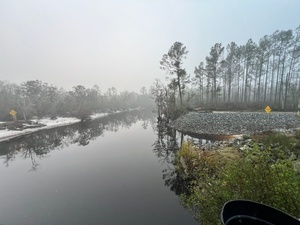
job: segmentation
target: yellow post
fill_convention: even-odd
[[[270,128],[270,119],[269,115],[271,111],[271,109],[268,105],[265,109],[265,113],[266,112],[268,116],[267,123],[269,126],[269,130]]]
[[[14,121],[17,121],[17,117],[16,116],[17,112],[15,110],[11,110],[10,113],[10,115],[12,115]]]

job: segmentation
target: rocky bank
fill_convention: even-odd
[[[300,117],[293,112],[272,112],[268,114],[264,112],[214,112],[210,113],[190,112],[169,123],[168,126],[177,130],[183,133],[190,133],[202,135],[247,135],[266,131],[275,130],[287,130],[300,127]]]

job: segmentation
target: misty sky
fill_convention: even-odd
[[[0,80],[5,80],[16,83],[37,79],[69,90],[74,86],[80,84],[90,88],[96,84],[104,91],[113,86],[120,90],[139,91],[142,86],[151,87],[156,77],[165,81],[165,72],[159,69],[159,61],[174,42],[179,41],[184,44],[189,52],[185,64],[188,74],[192,74],[195,68],[209,53],[211,46],[218,42],[226,45],[234,40],[237,44],[245,44],[250,37],[257,42],[262,36],[271,34],[276,30],[283,30],[294,29],[300,25],[300,0],[0,0]]]

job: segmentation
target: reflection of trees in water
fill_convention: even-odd
[[[155,130],[155,131],[157,135],[157,139],[154,143],[153,146],[153,150],[156,156],[164,163],[172,163],[172,161],[174,157],[174,152],[178,149],[178,145],[176,135],[176,130],[171,129],[162,124],[158,124]]]
[[[186,181],[181,178],[176,171],[175,166],[175,159],[176,153],[179,149],[182,143],[183,139],[183,135],[179,133],[174,130],[167,127],[166,124],[158,123],[154,129],[157,135],[157,139],[153,145],[153,150],[155,154],[166,167],[163,171],[163,178],[166,186],[170,187],[171,190],[175,192],[176,195],[187,192]]]
[[[176,169],[176,153],[184,142],[188,141],[199,147],[201,149],[209,149],[213,146],[218,144],[218,139],[222,140],[225,136],[203,135],[194,135],[190,136],[190,134],[184,135],[184,134],[171,129],[163,122],[159,122],[152,126],[157,135],[157,138],[153,145],[153,150],[155,154],[166,167],[163,171],[163,177],[166,186],[170,187],[170,188],[177,195],[184,193],[188,194],[189,192],[187,187],[190,182],[192,178],[183,178],[177,173]]]
[[[56,128],[49,130],[43,130],[33,134],[11,140],[7,142],[0,142],[0,154],[4,160],[4,164],[7,166],[18,157],[31,160],[33,170],[37,169],[38,164],[37,160],[45,157],[51,151],[55,149],[61,149],[70,145],[71,144],[77,144],[81,146],[87,146],[91,140],[94,140],[98,137],[103,135],[105,131],[111,131],[116,132],[121,128],[128,128],[133,124],[140,120],[151,122],[150,115],[152,115],[143,111],[134,110],[136,111],[125,112],[111,115],[95,120],[84,123],[80,123],[64,127]]]

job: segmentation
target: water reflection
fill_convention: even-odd
[[[153,145],[153,150],[155,154],[166,167],[162,172],[164,181],[166,186],[170,187],[171,191],[175,192],[176,196],[184,193],[189,195],[188,185],[192,178],[186,178],[184,179],[177,173],[175,168],[176,164],[176,153],[180,148],[183,143],[187,141],[192,143],[200,149],[205,150],[209,150],[215,147],[220,145],[223,141],[232,138],[232,136],[209,135],[205,134],[187,133],[184,134],[168,127],[166,124],[160,123],[156,123],[156,125],[154,128],[157,138]]]
[[[179,148],[178,141],[176,135],[176,130],[171,129],[166,126],[161,124],[157,124],[155,131],[157,136],[157,140],[154,142],[153,146],[153,150],[156,156],[164,163],[172,163],[174,154]]]
[[[197,224],[194,220],[178,203],[178,198],[166,188],[161,178],[161,172],[167,164],[170,168],[163,173],[167,185],[171,184],[173,180],[171,171],[173,153],[178,143],[175,132],[161,126],[155,137],[151,127],[156,127],[152,112],[131,112],[114,115],[94,121],[43,131],[10,141],[0,143],[0,154],[5,164],[10,167],[1,172],[2,185],[0,190],[2,205],[0,212],[1,224],[133,224]],[[27,168],[39,169],[37,173],[27,173]],[[158,163],[158,157],[164,165]],[[39,161],[47,156],[47,160]],[[180,188],[173,184],[176,190]],[[63,150],[51,152],[59,149]],[[155,153],[151,152],[153,148]]]
[[[64,127],[56,128],[49,130],[43,130],[29,135],[4,142],[0,142],[0,155],[3,160],[5,165],[8,166],[15,160],[17,156],[31,161],[32,166],[31,170],[36,170],[38,167],[38,161],[47,156],[50,151],[57,149],[61,149],[70,145],[75,144],[81,146],[85,146],[100,136],[104,135],[105,131],[117,132],[121,128],[128,128],[133,124],[140,120],[143,120],[143,127],[145,130],[152,121],[152,117],[151,112],[146,111],[134,110],[135,111],[126,112],[110,115],[106,117],[91,121],[76,124]]]
[[[177,196],[188,191],[185,184],[187,181],[181,178],[176,171],[175,166],[174,160],[175,160],[176,153],[179,149],[184,139],[184,135],[180,133],[175,130],[168,127],[164,124],[158,122],[154,128],[157,138],[153,145],[153,150],[155,154],[165,166],[165,168],[162,172],[164,181],[166,186],[170,187],[171,192],[172,190]]]

